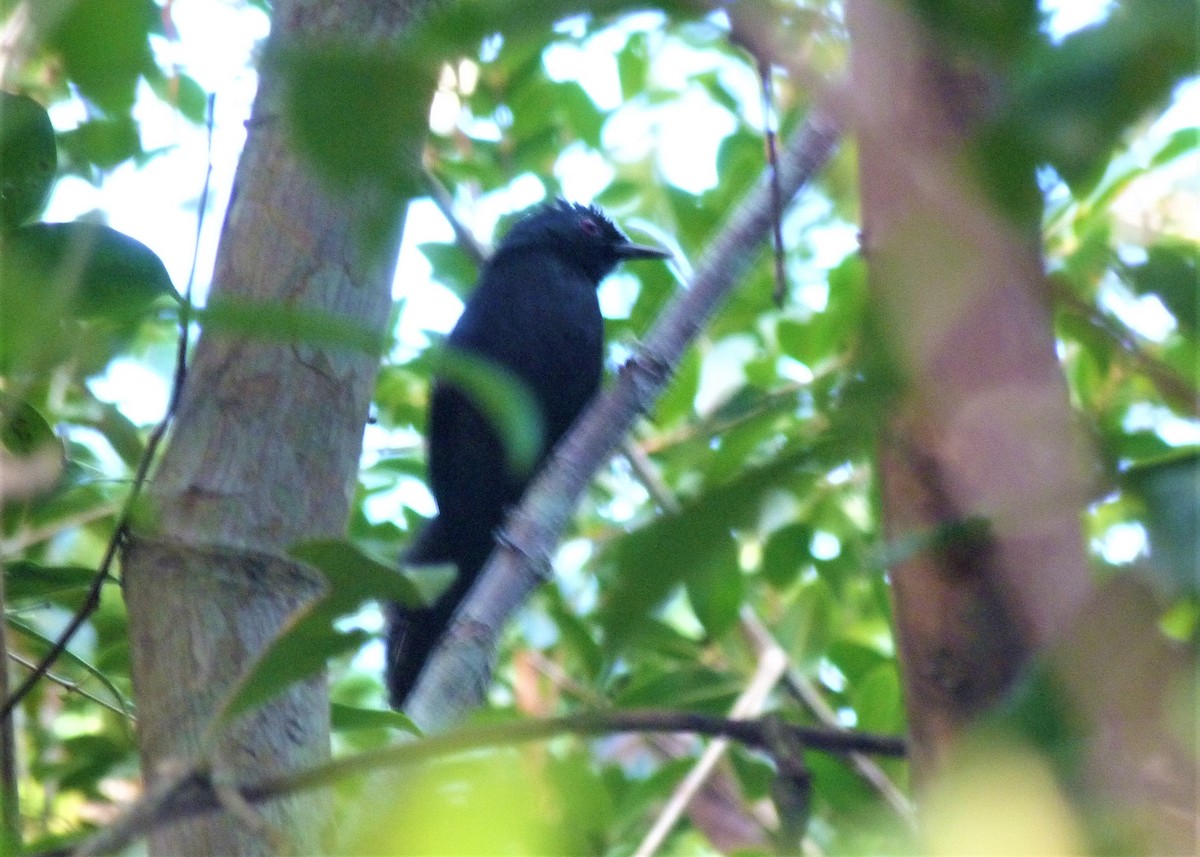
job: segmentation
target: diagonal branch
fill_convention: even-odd
[[[736,211],[726,228],[709,247],[689,288],[675,296],[635,355],[620,371],[616,382],[590,405],[507,521],[501,545],[457,614],[452,626],[428,664],[406,710],[425,729],[443,729],[483,700],[490,677],[492,652],[506,620],[549,573],[549,555],[593,475],[617,449],[638,416],[646,411],[663,391],[686,348],[753,262],[756,249],[770,233],[773,211],[770,181],[764,177]],[[790,200],[829,159],[840,133],[835,121],[816,112],[780,154],[779,185],[783,200]]]

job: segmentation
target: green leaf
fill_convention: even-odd
[[[59,665],[69,664],[76,667],[101,684],[112,697],[115,708],[128,718],[133,717],[134,704],[120,692],[103,670],[77,655],[68,648],[62,651],[59,656]],[[56,641],[47,638],[39,631],[14,616],[10,616],[5,620],[8,627],[17,631],[34,644],[39,657],[48,654],[54,646]]]
[[[22,559],[6,563],[4,567],[5,581],[5,596],[12,602],[43,600],[58,600],[64,593],[83,593],[91,587],[97,573],[95,569],[78,566],[44,566],[29,560]]]
[[[1195,126],[1177,130],[1170,135],[1167,140],[1152,157],[1149,163],[1150,168],[1160,167],[1169,163],[1180,157],[1194,152],[1200,149],[1200,127]]]
[[[38,10],[35,3],[34,17],[47,36],[47,45],[60,53],[67,76],[74,82],[82,96],[112,116],[128,114],[133,107],[138,79],[154,65],[149,43],[149,34],[159,30],[160,8],[151,0],[87,0],[60,7],[47,4],[45,10]]]
[[[299,543],[289,550],[290,555],[314,567],[325,576],[331,590],[321,604],[323,611],[330,616],[343,615],[353,612],[369,600],[396,601],[412,606],[428,603],[428,598],[410,574],[402,572],[398,562],[375,556],[361,545],[342,539],[320,539]],[[421,573],[420,578],[427,580],[433,575]]]
[[[1200,470],[1200,449],[1174,450],[1159,460],[1138,465],[1127,472],[1122,480],[1126,487],[1141,498],[1147,510],[1144,523],[1150,538],[1151,564],[1157,582],[1171,597],[1183,594],[1194,596],[1200,593]]]
[[[420,735],[420,730],[413,721],[401,712],[379,709],[367,709],[336,703],[331,703],[331,726],[334,731],[342,732],[367,729],[398,729],[411,734]]]
[[[390,344],[386,334],[357,321],[343,316],[306,307],[292,306],[275,301],[252,301],[241,299],[224,298],[212,301],[196,314],[204,327],[226,334],[237,334],[251,339],[269,342],[301,343],[314,346],[353,350],[372,355],[383,355]]]
[[[155,74],[150,76],[150,84],[155,93],[165,102],[174,106],[185,117],[198,125],[206,121],[208,98],[207,94],[196,80],[186,74],[176,73],[171,75],[163,75]]]
[[[813,529],[808,523],[798,522],[783,527],[771,534],[764,547],[761,564],[761,573],[766,581],[773,586],[781,589],[790,585],[794,582],[801,570],[812,563],[811,548]]]
[[[689,581],[694,574],[703,579],[709,564],[728,554],[734,531],[757,520],[762,499],[769,492],[808,477],[806,467],[820,457],[824,444],[788,450],[759,468],[744,468],[735,478],[713,487],[677,514],[660,516],[648,525],[614,542],[603,554],[603,560],[616,572],[602,603],[599,618],[611,646],[617,650],[643,632],[650,614],[664,602],[678,584]],[[729,597],[730,588],[721,600]]]
[[[40,211],[54,179],[57,166],[57,153],[54,130],[46,110],[39,103],[28,97],[0,91],[0,227],[6,230],[16,227]]]
[[[529,473],[537,462],[543,447],[545,432],[541,409],[529,388],[516,376],[491,362],[462,351],[447,348],[438,357],[435,372],[439,381],[457,388],[483,413],[497,433],[507,454],[507,462],[513,474]]]
[[[701,562],[693,566],[685,582],[689,603],[710,638],[719,639],[735,624],[745,595],[745,584],[737,560],[737,544],[730,538],[725,540],[705,556]]]
[[[216,722],[226,723],[269,700],[295,682],[303,680],[324,669],[329,659],[361,647],[370,637],[363,631],[340,632],[332,625],[339,617],[355,612],[368,600],[395,601],[411,605],[427,603],[425,590],[449,582],[450,574],[423,570],[420,575],[410,575],[401,571],[398,564],[373,556],[363,547],[344,540],[320,539],[297,544],[288,551],[291,555],[321,571],[329,585],[326,594],[293,614],[239,682],[224,704]]]
[[[26,456],[35,453],[46,445],[59,443],[58,437],[49,423],[31,404],[10,394],[0,390],[0,447],[15,456]]]
[[[60,135],[59,143],[68,164],[87,177],[90,165],[107,171],[131,158],[135,158],[143,153],[138,125],[127,115],[113,118],[98,117],[87,120]]]
[[[635,708],[656,707],[725,713],[740,689],[740,682],[735,678],[698,665],[673,665],[666,670],[651,664],[642,664],[637,672],[630,675],[630,683],[615,695],[613,702],[619,708]]]
[[[162,260],[141,242],[108,226],[77,221],[66,223],[38,223],[16,229],[6,240],[4,249],[13,257],[10,265],[23,265],[25,277],[32,273],[41,282],[41,293],[58,292],[73,315],[80,318],[132,318],[144,313],[151,302],[163,295],[179,300]],[[13,270],[6,266],[6,275]]]
[[[361,629],[345,632],[332,628],[327,615],[320,609],[307,608],[298,612],[281,629],[279,634],[263,652],[240,680],[215,719],[217,725],[228,724],[241,715],[264,704],[295,683],[307,679],[324,669],[329,659],[359,649],[371,636]]]
[[[862,730],[886,734],[903,733],[905,722],[899,677],[894,663],[887,662],[877,664],[855,683],[851,691],[852,703],[858,718],[856,726]]]
[[[267,61],[285,83],[285,116],[297,147],[308,157],[315,168],[336,187],[351,190],[374,186],[407,195],[420,191],[419,164],[415,158],[427,130],[428,107],[436,84],[435,65],[411,45],[389,50],[306,40],[294,41],[277,46]]]
[[[433,268],[433,275],[437,282],[452,290],[460,297],[465,297],[472,290],[478,275],[478,268],[457,243],[450,244],[427,242],[417,246]]]
[[[1195,0],[1148,0],[1124,5],[1103,24],[1074,32],[1055,47],[1047,44],[1025,56],[1016,76],[1009,114],[1003,121],[1014,151],[1024,149],[1036,161],[1049,162],[1078,194],[1092,187],[1101,177],[1112,151],[1124,131],[1147,112],[1165,102],[1175,84],[1196,70],[1195,34],[1199,23]]]
[[[1129,268],[1130,283],[1139,294],[1157,294],[1182,327],[1194,333],[1198,328],[1197,305],[1200,300],[1200,246],[1181,243],[1175,244],[1160,244],[1148,248],[1146,262]]]

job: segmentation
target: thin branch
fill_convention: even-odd
[[[1052,299],[1080,316],[1103,334],[1113,340],[1116,346],[1150,381],[1168,403],[1191,416],[1200,416],[1200,397],[1194,384],[1166,363],[1146,351],[1124,325],[1106,316],[1099,308],[1080,297],[1070,286],[1055,277],[1048,277],[1046,283]]]
[[[875,760],[864,754],[858,752],[849,754],[848,760],[858,773],[875,789],[894,812],[903,820],[910,830],[916,831],[916,813],[911,801]],[[785,686],[814,714],[824,727],[846,731],[837,720],[836,714],[811,680],[793,665],[789,665],[784,677]],[[754,611],[746,605],[739,616],[739,621],[742,631],[747,637],[774,641],[773,636]]]
[[[131,722],[136,722],[136,716],[129,711],[112,703],[85,689],[80,683],[69,680],[52,672],[46,672],[44,676],[46,680],[59,686],[69,693],[77,694]],[[10,651],[7,656],[13,661],[32,671],[37,668],[37,664],[15,653]]]
[[[717,763],[728,749],[731,740],[725,736],[711,741],[694,765],[679,783],[662,811],[636,850],[634,857],[650,857],[659,850],[676,823],[712,773]],[[737,719],[761,714],[770,693],[783,675],[788,665],[787,656],[777,644],[763,649],[753,677],[732,708],[731,717]]]
[[[21,826],[19,808],[19,780],[16,765],[14,721],[6,716],[0,720],[0,806],[0,841],[13,843],[18,848],[21,843]],[[0,698],[8,697],[9,671],[6,656],[12,654],[9,650],[6,615],[5,578],[4,570],[0,566]]]
[[[505,538],[459,611],[450,629],[428,664],[407,708],[410,716],[425,727],[446,724],[482,700],[490,679],[490,658],[501,626],[549,571],[548,556],[593,475],[619,446],[639,414],[644,413],[664,390],[684,351],[755,259],[755,252],[771,229],[772,214],[770,181],[762,180],[734,214],[725,230],[712,242],[690,287],[676,296],[612,386],[592,402],[505,524]],[[792,139],[780,158],[780,186],[785,198],[791,199],[830,157],[840,132],[835,123],[822,114],[811,115],[803,130]]]
[[[303,770],[264,778],[256,783],[234,786],[243,801],[251,805],[331,785],[351,777],[400,766],[410,766],[454,754],[496,746],[510,746],[548,740],[567,733],[582,737],[597,737],[626,732],[653,733],[686,733],[735,740],[754,750],[771,752],[781,732],[810,750],[842,755],[856,751],[899,757],[907,752],[904,738],[815,728],[782,723],[777,717],[737,720],[690,712],[645,710],[639,711],[588,713],[548,719],[470,727],[335,760]],[[119,819],[81,846],[75,857],[115,852],[158,826],[218,810],[223,806],[209,770],[194,770],[176,777],[132,805]]]
[[[457,215],[451,195],[445,186],[429,168],[425,167],[422,174],[430,191],[431,198],[453,229],[459,246],[477,266],[482,266],[491,255],[487,247],[483,245]]]

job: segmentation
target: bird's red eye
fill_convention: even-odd
[[[595,220],[588,218],[583,218],[580,222],[580,227],[583,232],[590,236],[597,236],[600,232],[600,227]]]

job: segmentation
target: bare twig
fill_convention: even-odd
[[[46,680],[61,687],[69,693],[77,694],[131,722],[136,722],[136,716],[129,711],[110,702],[87,690],[80,683],[69,680],[52,672],[46,672],[44,676]],[[11,660],[32,671],[37,668],[37,664],[11,651],[7,654]]]
[[[0,801],[2,805],[0,812],[0,841],[20,846],[19,783],[16,766],[14,725],[12,717],[0,718]],[[7,656],[11,654],[9,650],[5,617],[5,576],[0,566],[0,698],[8,698],[9,674]]]
[[[431,198],[453,229],[458,245],[471,259],[478,266],[482,266],[491,255],[489,249],[481,243],[457,215],[451,195],[444,185],[427,166],[422,172],[430,192]]]

